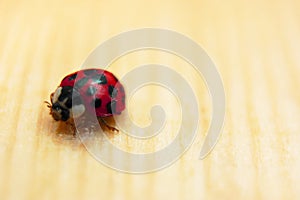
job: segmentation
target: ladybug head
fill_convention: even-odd
[[[78,117],[82,115],[85,111],[85,107],[82,103],[80,96],[80,95],[73,87],[69,86],[66,86],[62,87],[58,87],[55,92],[50,95],[50,97],[51,103],[45,102],[48,103],[48,107],[50,108],[50,113],[55,120],[58,121],[66,121],[71,118],[74,117]]]

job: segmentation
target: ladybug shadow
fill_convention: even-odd
[[[69,120],[66,122],[58,122],[57,121],[58,125],[54,131],[56,133],[52,135],[52,140],[53,140],[55,144],[62,145],[69,145],[73,147],[83,147],[82,140],[87,140],[85,139],[89,138],[89,140],[93,140],[93,137],[97,137],[97,141],[105,136],[109,138],[110,139],[114,138],[117,133],[118,135],[118,131],[114,127],[116,123],[113,117],[107,117],[103,118],[98,118],[98,124],[88,125],[85,127],[86,131],[83,131],[87,133],[80,133],[80,136],[73,120]],[[91,132],[94,134],[87,134]]]

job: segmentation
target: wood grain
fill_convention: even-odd
[[[300,145],[300,108],[299,81],[300,63],[299,59],[300,45],[300,2],[294,0],[214,1],[203,0],[185,2],[177,0],[169,1],[113,1],[56,1],[13,1],[1,0],[0,5],[0,189],[0,199],[254,199],[300,199]],[[226,121],[222,136],[214,150],[206,159],[199,161],[198,157],[205,133],[209,125],[211,108],[209,97],[202,80],[192,76],[187,64],[172,56],[162,53],[147,51],[126,56],[115,63],[111,69],[117,76],[121,76],[138,64],[149,62],[162,62],[174,66],[178,72],[183,72],[195,87],[198,97],[202,101],[199,111],[201,115],[199,134],[193,146],[175,164],[159,172],[141,175],[134,175],[117,172],[97,162],[85,149],[78,140],[70,138],[64,126],[54,122],[43,102],[56,87],[63,76],[77,69],[91,51],[100,43],[121,32],[144,27],[153,27],[166,28],[185,34],[203,46],[216,64],[223,79],[227,98]],[[127,150],[154,151],[171,140],[180,120],[175,113],[164,133],[169,133],[147,143],[140,143],[120,134],[114,137],[114,142]],[[142,125],[150,122],[142,111],[142,107],[153,102],[151,98],[144,100],[142,92],[135,95],[136,101],[140,103],[140,109],[129,109],[135,121]],[[168,103],[169,96],[162,91],[157,90],[154,96],[167,95],[162,103]],[[170,106],[176,112],[176,102]]]

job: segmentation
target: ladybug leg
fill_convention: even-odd
[[[71,131],[73,136],[76,136],[76,128],[74,122],[75,121],[69,120],[67,122],[66,120],[66,125],[69,126],[69,127]]]
[[[101,118],[99,118],[104,125],[111,131],[115,132],[119,132],[120,131],[116,128],[109,125],[104,119],[100,117]]]

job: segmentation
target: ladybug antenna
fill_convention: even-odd
[[[48,101],[44,101],[44,103],[46,103],[48,108],[51,108],[52,106]]]

